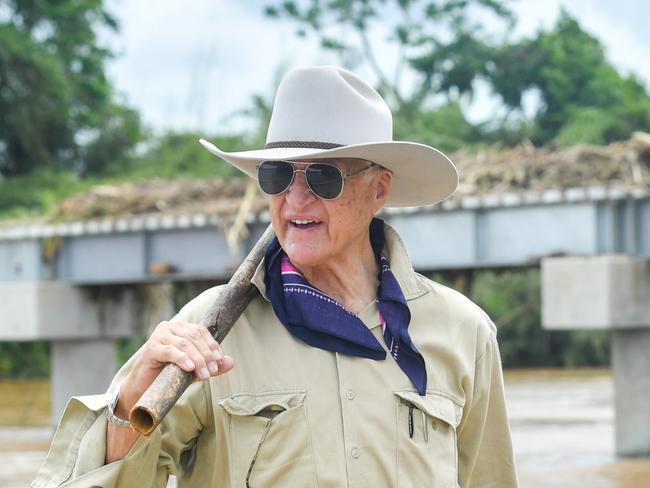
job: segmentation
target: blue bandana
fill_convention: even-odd
[[[335,300],[311,285],[299,271],[293,266],[276,238],[268,246],[265,257],[266,269],[265,281],[269,298],[278,318],[292,335],[317,348],[377,360],[385,360],[386,351],[371,332],[356,315],[349,312]],[[408,332],[410,312],[402,291],[390,268],[389,263],[382,251],[384,246],[384,225],[382,220],[374,218],[370,226],[370,238],[375,257],[380,267],[377,302],[383,329],[384,340],[389,352],[399,366],[409,378],[421,395],[425,395],[427,378],[424,359],[412,342]]]

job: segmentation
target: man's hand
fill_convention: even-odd
[[[149,339],[142,347],[141,353],[135,362],[131,371],[121,385],[117,413],[123,413],[124,408],[127,415],[135,403],[158,375],[167,363],[174,363],[187,372],[194,371],[196,378],[200,380],[206,380],[213,376],[217,376],[230,370],[234,365],[232,358],[223,354],[219,345],[212,337],[205,327],[187,322],[170,322],[164,321],[158,325]]]
[[[159,324],[142,348],[131,370],[120,386],[119,400],[114,412],[118,417],[126,419],[131,409],[140,397],[144,393],[167,363],[174,363],[187,372],[193,371],[197,379],[204,380],[227,372],[233,368],[234,362],[231,357],[224,355],[218,342],[214,340],[205,327],[188,322],[164,321]],[[112,462],[123,458],[129,451],[139,434],[131,429],[109,424],[107,434],[106,463]]]

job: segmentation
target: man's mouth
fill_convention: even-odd
[[[290,223],[292,227],[299,229],[307,229],[312,228],[317,226],[321,223],[320,221],[308,220],[303,220],[293,219],[295,220],[290,220]]]

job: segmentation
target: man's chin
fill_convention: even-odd
[[[313,247],[306,248],[297,243],[285,247],[284,249],[292,263],[300,269],[308,268],[320,265],[325,259],[325,253],[318,249],[313,249]]]

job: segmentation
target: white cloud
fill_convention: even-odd
[[[182,129],[199,129],[210,132],[219,132],[237,125],[231,120],[222,119],[232,112],[248,106],[253,93],[270,93],[274,72],[282,64],[294,65],[314,60],[315,48],[296,39],[291,28],[263,19],[260,7],[255,9],[238,2],[198,0],[189,3],[158,1],[154,10],[149,7],[154,4],[140,0],[109,4],[121,21],[121,34],[114,42],[117,52],[122,54],[109,65],[109,72],[119,91],[125,93],[127,100],[141,111],[146,122],[161,130],[169,128]]]

